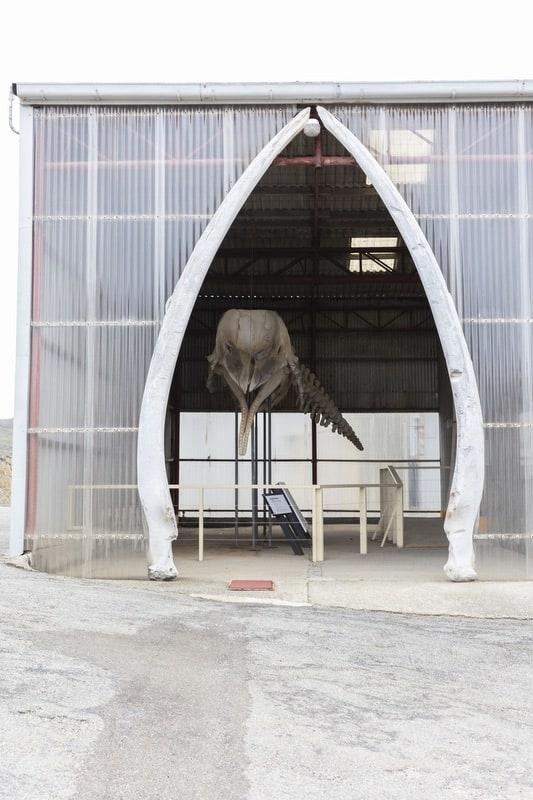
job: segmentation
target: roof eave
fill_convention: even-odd
[[[96,104],[127,105],[193,105],[328,104],[339,103],[354,104],[383,103],[387,104],[416,103],[522,102],[533,101],[533,80],[503,80],[499,81],[429,82],[378,82],[356,83],[328,82],[254,83],[186,83],[182,84],[160,83],[102,84],[80,83],[13,83],[13,91],[23,105],[92,105]]]

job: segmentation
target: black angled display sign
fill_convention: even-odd
[[[309,546],[310,535],[307,524],[302,514],[290,492],[281,486],[264,493],[263,496],[273,516],[282,529],[282,530],[295,555],[303,555],[302,544],[305,548]]]

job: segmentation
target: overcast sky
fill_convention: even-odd
[[[335,80],[339,81],[442,80],[533,78],[533,49],[531,45],[531,3],[526,0],[492,3],[488,0],[449,0],[439,3],[423,0],[382,0],[378,2],[292,2],[288,0],[227,0],[187,2],[91,0],[85,4],[60,0],[4,4],[0,28],[0,117],[2,282],[0,296],[0,418],[13,415],[17,259],[18,137],[8,128],[8,93],[12,82],[159,82]]]

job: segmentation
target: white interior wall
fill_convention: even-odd
[[[361,454],[346,439],[319,425],[317,432],[318,480],[321,484],[348,483],[379,483],[379,467],[388,464],[397,465],[405,485],[405,510],[440,512],[439,441],[439,422],[438,413],[416,413],[344,414],[363,442],[365,449]],[[208,461],[180,461],[180,485],[200,484],[210,486],[234,483],[234,415],[230,413],[182,412],[180,427],[180,459],[230,459],[226,462]],[[310,485],[312,481],[311,464],[311,421],[308,416],[297,413],[273,412],[272,417],[272,456],[277,460],[272,469],[273,482],[282,481],[287,484]],[[324,509],[331,513],[348,513],[358,507],[354,492],[346,489],[331,489],[324,494]],[[234,491],[213,488],[206,491],[205,504],[207,514],[215,515],[215,508],[231,513],[234,507]],[[184,489],[180,493],[180,510],[197,509],[197,491]],[[242,459],[239,463],[239,483],[249,483],[251,479],[250,464]],[[305,509],[310,507],[309,491],[295,489],[293,493],[298,504]],[[241,490],[238,504],[242,510],[251,508],[250,491]],[[378,489],[369,491],[369,509],[379,509],[379,493]],[[263,453],[262,422],[259,418],[259,458]],[[260,464],[258,478],[262,482],[263,472]],[[432,469],[413,469],[414,464]],[[358,458],[367,459],[356,463],[349,460]],[[303,459],[299,463],[291,459]]]

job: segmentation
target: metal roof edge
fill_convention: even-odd
[[[154,104],[161,105],[309,104],[420,103],[515,102],[533,100],[533,80],[517,80],[492,81],[378,82],[355,83],[327,82],[249,83],[104,83],[100,84],[82,83],[13,83],[13,91],[23,105],[59,105],[108,104],[119,105]]]

